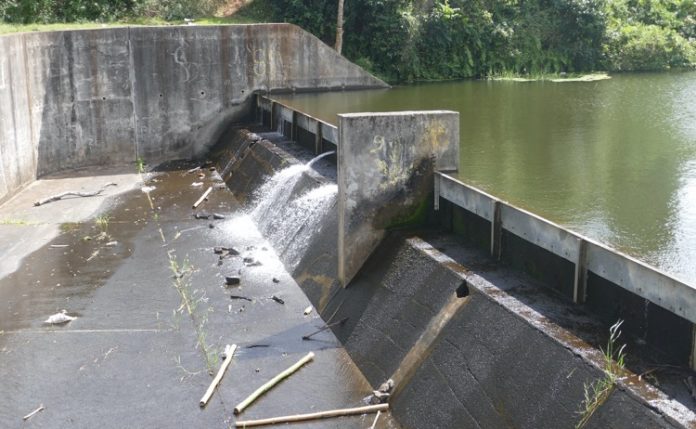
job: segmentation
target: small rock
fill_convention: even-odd
[[[274,277],[272,279],[273,283],[279,283],[280,281],[278,278]]]
[[[194,218],[199,219],[205,219],[205,220],[209,219],[211,215],[207,213],[203,212],[199,213],[195,213],[194,215]]]
[[[226,276],[225,279],[226,285],[231,286],[235,285],[239,285],[241,281],[240,277],[234,276]]]
[[[214,224],[211,223],[207,226],[211,229],[214,229],[215,228]]]
[[[203,173],[199,173],[198,175],[198,179],[203,179],[205,178],[205,174]]]
[[[255,371],[257,373],[261,372],[260,371],[260,368],[256,368]]]

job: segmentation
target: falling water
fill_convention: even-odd
[[[252,218],[259,223],[263,223],[267,217],[277,211],[278,208],[286,205],[290,198],[296,185],[302,177],[302,173],[308,170],[307,166],[303,164],[295,164],[276,173],[255,192],[255,206],[251,213]]]
[[[279,209],[277,213],[260,226],[262,233],[271,242],[289,270],[294,269],[299,263],[305,251],[309,246],[314,236],[320,232],[325,224],[324,218],[331,210],[336,203],[337,185],[332,183],[322,185],[306,192]]]
[[[334,154],[337,152],[335,151],[329,151],[331,152],[326,152],[321,154],[317,156],[311,160],[306,164],[308,168],[311,168],[314,163],[323,158]]]
[[[300,261],[304,251],[311,241],[313,236],[320,231],[324,223],[323,219],[335,204],[337,192],[337,185],[332,183],[320,185],[307,190],[306,187],[314,186],[315,181],[302,181],[303,174],[317,161],[336,152],[326,152],[314,158],[306,164],[293,165],[276,173],[261,186],[256,193],[256,202],[250,214],[260,231],[273,246],[289,270],[294,269]]]

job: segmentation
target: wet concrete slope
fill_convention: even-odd
[[[195,164],[174,164],[144,176],[143,188],[124,195],[117,204],[104,205],[96,218],[83,222],[65,223],[59,236],[24,259],[16,271],[0,279],[0,380],[0,427],[97,427],[130,428],[153,427],[230,427],[234,422],[232,409],[245,396],[310,351],[316,352],[315,360],[253,404],[239,419],[249,419],[362,405],[362,400],[372,389],[330,330],[317,335],[312,342],[300,338],[324,325],[315,310],[306,316],[303,310],[312,305],[225,186],[209,168],[187,173]],[[233,343],[240,347],[222,383],[205,410],[197,405],[219,364],[223,345]],[[374,416],[358,416],[304,424],[300,426],[322,428],[369,427]],[[225,219],[195,219],[190,206],[208,186],[216,187],[197,214],[221,214]],[[63,310],[78,318],[61,327],[42,324],[49,315]],[[241,254],[221,259],[212,249],[216,246],[234,247]],[[377,427],[398,427],[389,416],[382,416]],[[226,288],[224,276],[238,276],[241,284]],[[24,423],[22,417],[42,404],[46,408]],[[80,199],[63,202],[80,204]]]

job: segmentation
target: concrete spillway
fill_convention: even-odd
[[[457,169],[459,132],[457,112],[406,112],[341,115],[338,128],[251,94],[256,91],[353,88],[384,85],[298,28],[286,25],[125,29],[0,37],[1,200],[0,212],[3,260],[0,282],[0,378],[0,426],[20,427],[23,416],[42,403],[46,409],[27,421],[38,427],[143,427],[148,426],[227,427],[240,420],[361,405],[364,397],[389,378],[395,382],[388,413],[377,420],[376,428],[513,427],[593,427],[696,427],[695,409],[688,386],[692,343],[683,338],[693,327],[688,314],[690,291],[677,284],[666,300],[683,299],[681,306],[649,302],[625,288],[634,283],[611,283],[606,289],[624,288],[628,315],[640,304],[646,312],[628,321],[628,364],[601,395],[585,394],[608,376],[600,346],[605,344],[607,323],[595,307],[566,299],[562,281],[550,286],[525,270],[527,263],[504,263],[511,253],[556,261],[537,249],[549,233],[524,240],[510,233],[508,206],[449,182],[444,171]],[[241,416],[232,417],[233,406],[257,386],[310,350],[317,354],[316,361],[277,387]],[[212,403],[201,411],[197,402],[220,362],[219,352],[227,342],[242,346]],[[37,207],[32,202],[66,190],[95,190],[112,182],[101,195],[83,199],[68,198]],[[373,415],[305,423],[297,427],[371,427]],[[62,327],[43,325],[44,318],[63,309],[77,319]],[[210,186],[210,196],[194,211],[189,206]],[[644,338],[633,334],[640,323],[651,324]],[[229,255],[214,254],[215,246],[235,247]],[[675,333],[675,342],[663,341],[658,332]],[[332,325],[308,341],[301,338],[327,325]],[[50,180],[33,180],[56,171],[63,175]],[[238,277],[239,285],[226,285],[225,277]],[[143,160],[149,164],[144,172],[135,172]],[[523,217],[519,227],[537,224]],[[589,298],[598,289],[591,278]]]

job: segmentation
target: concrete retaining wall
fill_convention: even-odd
[[[387,228],[414,215],[431,192],[434,171],[457,170],[459,159],[459,113],[449,111],[431,111],[427,112],[358,113],[339,115],[338,172],[339,202],[339,234],[338,238],[339,260],[339,279],[345,287],[352,278],[382,239]]]
[[[251,114],[253,92],[290,91],[382,87],[387,85],[339,55],[312,35],[290,24],[261,24],[257,25],[114,28],[110,29],[18,34],[0,37],[0,200],[5,199],[22,186],[41,176],[75,167],[133,162],[139,157],[150,163],[201,154],[220,137],[229,124]]]

